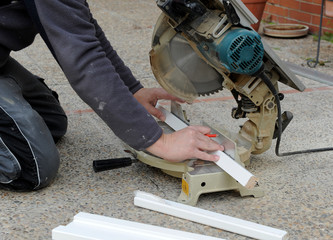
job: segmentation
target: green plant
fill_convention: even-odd
[[[326,63],[330,63],[330,61],[328,61],[318,60],[318,64],[321,66],[325,66]],[[310,62],[314,62],[317,60],[314,58],[307,58],[305,59],[307,62],[312,61]]]
[[[325,40],[330,42],[333,43],[333,33],[329,32],[324,32],[322,36],[321,37],[322,40]],[[318,35],[316,34],[314,34],[313,37],[314,40],[317,41],[318,41]]]

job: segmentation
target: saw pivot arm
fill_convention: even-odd
[[[230,0],[223,0],[223,5],[225,9],[226,14],[228,18],[228,21],[233,25],[238,25],[240,23],[240,19],[235,9],[231,3]]]
[[[194,17],[203,15],[206,11],[206,7],[199,1],[195,0],[188,1],[190,0],[157,0],[157,6],[169,17],[174,21],[179,24],[180,24],[185,17],[189,15],[190,16]]]

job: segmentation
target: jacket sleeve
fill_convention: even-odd
[[[122,61],[112,47],[106,38],[103,32],[91,15],[89,8],[85,0],[57,0],[47,1],[43,0],[27,1],[25,2],[30,2],[27,8],[42,36],[44,40],[57,60],[67,78],[73,88],[77,93],[106,123],[118,137],[135,149],[142,150],[156,142],[163,132],[154,119],[138,101],[132,95],[142,87]]]
[[[107,39],[103,31],[91,14],[91,21],[94,25],[96,30],[96,36],[99,40],[101,44],[101,45],[105,52],[108,59],[109,59],[122,80],[129,89],[133,94],[142,87],[142,86],[139,81],[136,80],[131,71],[124,63],[117,53],[113,48],[110,43]]]

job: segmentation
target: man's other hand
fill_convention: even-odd
[[[160,88],[141,88],[141,89],[137,91],[134,95],[134,96],[141,105],[143,105],[149,113],[162,121],[165,121],[165,117],[164,115],[159,109],[155,108],[156,105],[158,100],[170,100],[179,102],[183,103],[184,101],[178,98],[173,96],[165,91],[164,89]]]

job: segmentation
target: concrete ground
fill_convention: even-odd
[[[142,190],[170,200],[176,200],[181,190],[181,180],[170,176],[140,162],[126,168],[96,173],[92,170],[92,161],[96,159],[113,158],[127,156],[123,151],[123,145],[89,107],[82,102],[72,90],[62,72],[42,41],[38,37],[32,46],[18,53],[12,53],[14,57],[34,73],[45,78],[48,85],[59,93],[62,104],[68,115],[69,121],[68,132],[58,145],[61,158],[59,174],[52,185],[39,191],[26,193],[19,193],[0,190],[0,240],[23,239],[51,239],[51,232],[56,226],[68,224],[78,212],[86,212],[212,236],[228,239],[248,239],[242,236],[139,208],[133,206],[133,191]],[[277,157],[274,152],[275,140],[271,149],[260,155],[252,156],[248,170],[260,178],[260,186],[266,191],[263,198],[241,197],[234,191],[206,194],[200,197],[197,207],[285,230],[289,233],[291,239],[333,239],[333,152],[328,152],[282,157]],[[124,59],[135,75],[147,87],[158,86],[150,70],[148,55],[153,27],[160,11],[152,0],[89,0],[92,11],[120,56]],[[300,77],[307,89],[304,93],[297,92],[286,86],[280,85],[285,94],[285,99],[282,103],[283,110],[288,110],[294,113],[294,119],[284,134],[281,146],[281,152],[333,146],[333,109],[332,105],[333,87]],[[233,100],[229,100],[230,93],[225,91],[209,97],[210,101],[204,101],[204,97],[190,106],[183,105],[193,123],[199,123],[204,120],[236,131],[240,123],[230,117],[231,108],[235,105]],[[299,39],[276,39],[262,36],[282,59],[306,67],[306,59],[315,57],[317,44],[310,36]],[[326,61],[325,65],[316,67],[315,71],[326,73],[333,77],[333,44],[322,41],[320,60]]]

